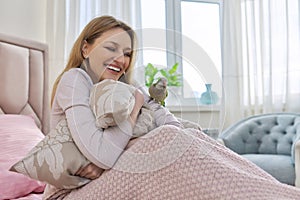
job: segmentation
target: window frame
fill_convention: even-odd
[[[165,27],[166,31],[165,32],[166,41],[165,45],[166,49],[166,60],[167,68],[171,67],[176,63],[178,63],[178,72],[182,74],[182,85],[184,83],[183,64],[182,49],[183,49],[182,45],[183,37],[188,38],[182,34],[182,27],[181,20],[182,16],[181,9],[181,2],[191,2],[208,3],[219,4],[219,15],[220,29],[219,27],[220,33],[220,37],[221,69],[223,64],[222,59],[222,26],[222,22],[223,4],[222,0],[164,0],[165,8],[165,23],[166,21]],[[180,94],[176,97],[179,97],[180,103],[182,105],[193,105],[198,106],[199,102],[200,102],[198,98],[194,97],[195,98],[190,98],[184,97],[184,89],[183,85],[180,88]],[[141,61],[139,66],[141,66],[143,62],[143,56],[141,56]],[[223,96],[222,91],[219,96]],[[219,101],[218,105],[221,102]],[[220,76],[221,79],[221,73]]]
[[[222,25],[223,4],[223,0],[165,0],[166,28],[168,30],[174,30],[172,31],[166,31],[166,47],[167,65],[168,67],[172,66],[175,62],[179,63],[178,69],[179,73],[183,74],[183,67],[182,69],[183,64],[182,57],[179,55],[182,55],[182,30],[181,17],[182,19],[181,12],[181,2],[194,2],[219,4],[220,35],[220,39],[221,61],[221,68],[223,68],[222,55],[222,31],[223,23]],[[181,85],[181,100],[183,104],[195,104],[195,99],[197,103],[198,102],[196,98],[184,98],[183,93],[183,88]],[[180,36],[174,33],[180,33]],[[177,52],[175,54],[169,52]]]

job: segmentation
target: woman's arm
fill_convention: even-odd
[[[144,97],[144,101],[153,112],[154,110],[154,115],[155,121],[157,126],[166,125],[173,125],[178,127],[183,128],[183,126],[179,120],[166,108],[162,106],[150,97],[147,92],[142,86],[138,86],[138,84],[137,83],[133,84],[143,93]]]
[[[172,125],[176,126],[180,128],[183,128],[183,126],[179,120],[166,108],[161,105],[155,101],[154,100],[150,100],[149,99],[148,104],[150,108],[150,109],[154,111],[154,115],[155,121],[157,126],[168,125]]]
[[[92,86],[92,82],[86,73],[80,69],[72,69],[64,74],[58,86],[57,93],[57,101],[60,107],[64,110],[73,139],[80,150],[91,162],[101,168],[107,169],[112,167],[122,152],[132,136],[132,128],[131,119],[126,120],[117,127],[113,127],[103,130],[97,128],[95,124],[95,118],[89,106],[89,102],[90,90]]]

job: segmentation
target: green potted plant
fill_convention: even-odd
[[[167,79],[168,83],[168,86],[173,86],[178,87],[182,85],[181,78],[181,74],[177,73],[178,63],[176,63],[169,69],[163,68],[165,69],[159,69],[152,64],[150,63],[148,63],[145,69],[145,85],[148,87],[150,87],[152,83],[156,81],[159,77],[163,76]]]

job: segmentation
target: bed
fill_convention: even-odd
[[[21,174],[8,171],[9,167],[15,162],[20,159],[39,141],[49,132],[49,110],[50,106],[49,102],[48,67],[48,46],[42,43],[30,40],[4,34],[0,33],[0,89],[1,93],[0,98],[0,135],[1,139],[0,144],[1,148],[0,153],[0,199],[42,199],[42,195],[45,185],[44,183],[31,179]]]

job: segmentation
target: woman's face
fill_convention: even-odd
[[[128,69],[131,57],[132,52],[131,43],[131,39],[127,32],[120,28],[116,28],[105,32],[98,38],[95,41],[92,45],[85,42],[82,51],[85,58],[89,57],[90,66],[92,70],[97,78],[96,82],[103,81],[101,80],[108,79],[119,80],[123,73]]]

